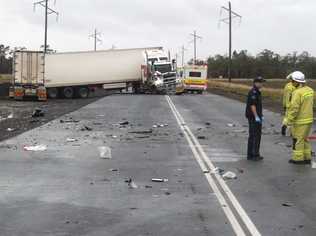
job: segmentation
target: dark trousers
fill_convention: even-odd
[[[257,122],[253,119],[248,119],[249,127],[248,149],[247,158],[250,159],[256,158],[260,156],[260,148],[262,129],[262,124],[261,124]]]

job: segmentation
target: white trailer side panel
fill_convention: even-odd
[[[98,85],[116,83],[123,83],[135,81],[140,81],[142,78],[142,73],[141,66],[146,64],[146,55],[143,49],[128,49],[124,50],[114,50],[91,52],[59,53],[46,55],[45,68],[45,87],[52,87],[79,86],[82,85]]]

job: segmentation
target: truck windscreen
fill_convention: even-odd
[[[196,77],[200,78],[202,75],[202,73],[200,72],[189,72],[189,77]]]
[[[160,65],[155,65],[155,71],[159,71],[160,73],[164,73],[171,72],[172,70],[172,68],[170,64],[164,64]]]

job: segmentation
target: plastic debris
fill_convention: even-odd
[[[292,207],[294,205],[292,203],[288,202],[284,203],[283,202],[282,206],[287,207]]]
[[[230,171],[227,172],[221,176],[225,179],[237,179],[237,175],[234,173]]]
[[[29,151],[43,151],[47,150],[47,146],[45,145],[39,145],[35,146],[24,146],[24,150]]]
[[[7,118],[8,119],[12,119],[14,117],[13,113],[12,113],[8,115]]]
[[[201,140],[205,140],[207,138],[204,136],[198,136],[197,138]]]
[[[67,138],[66,141],[69,142],[74,142],[79,141],[77,139],[73,138]]]
[[[45,113],[44,115],[44,111],[39,108],[36,108],[33,112],[32,116],[33,118],[36,117],[44,117]]]
[[[212,173],[217,174],[223,175],[221,174],[223,174],[225,170],[218,167],[214,168],[216,169],[213,169]]]
[[[78,120],[74,120],[70,119],[71,120],[60,120],[60,123],[79,123],[79,121]]]
[[[153,177],[152,182],[168,182],[168,179],[167,179],[154,178]]]
[[[158,128],[158,126],[157,125],[153,125],[153,128]]]
[[[100,146],[102,147],[98,147],[99,152],[100,154],[100,158],[103,159],[112,159],[111,149],[110,148],[105,146]]]
[[[16,129],[11,128],[7,128],[8,133],[9,132],[12,132]]]
[[[113,168],[109,170],[113,172],[118,172],[120,170],[118,169]]]
[[[120,123],[118,124],[122,126],[129,125],[129,122],[128,121],[125,121]]]
[[[133,134],[149,134],[153,133],[153,130],[151,129],[147,130],[139,131],[131,131],[128,133]]]
[[[206,126],[210,126],[212,124],[210,122],[206,122],[205,124]]]
[[[92,131],[93,129],[87,126],[85,126],[80,130],[83,131]]]
[[[129,188],[132,189],[137,189],[138,187],[136,184],[132,179],[131,177],[130,179],[125,181],[127,183],[128,183]]]
[[[228,123],[227,126],[230,127],[236,127],[236,125],[231,123]]]

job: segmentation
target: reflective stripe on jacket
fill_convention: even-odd
[[[284,88],[283,95],[283,108],[288,109],[290,105],[292,96],[293,93],[296,88],[297,87],[293,86],[292,82],[290,82],[286,84]]]
[[[309,124],[313,123],[313,112],[314,94],[314,90],[306,85],[295,90],[293,93],[290,106],[288,112],[287,123],[290,125],[294,124],[295,125],[300,125]]]

